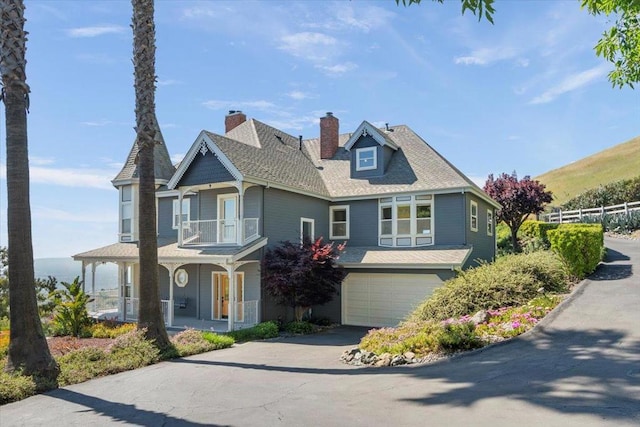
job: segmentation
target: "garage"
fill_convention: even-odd
[[[350,273],[343,282],[342,289],[342,323],[348,325],[379,327],[395,326],[401,321],[421,302],[442,284],[442,280],[435,274],[396,274],[374,273]]]

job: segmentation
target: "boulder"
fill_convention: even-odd
[[[472,316],[470,320],[476,325],[486,322],[489,318],[490,317],[489,313],[485,310],[480,310]]]

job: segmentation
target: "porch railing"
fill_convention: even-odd
[[[137,321],[139,316],[139,298],[121,298],[117,296],[102,294],[100,293],[90,297],[93,299],[88,308],[92,315],[98,318],[114,320],[126,320]],[[170,307],[169,300],[161,300],[161,308],[165,324],[169,324],[169,318],[170,314],[169,307]]]
[[[181,229],[183,246],[202,245],[241,245],[246,243],[259,237],[258,224],[258,218],[246,218],[241,220],[209,220],[183,221]]]
[[[248,301],[240,302],[236,303],[236,323],[241,323],[243,327],[249,327],[258,324],[258,303],[257,299],[252,301]]]

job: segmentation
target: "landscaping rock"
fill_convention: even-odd
[[[407,362],[407,363],[411,363],[415,358],[415,353],[411,352],[412,351],[408,351],[404,353],[404,357]]]
[[[476,325],[486,322],[489,318],[490,317],[487,311],[485,310],[480,310],[472,316],[470,320]]]

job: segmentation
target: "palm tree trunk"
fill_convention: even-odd
[[[133,10],[132,24],[134,39],[133,61],[134,65],[136,108],[135,106],[139,170],[139,215],[138,219],[139,233],[140,283],[139,328],[146,328],[146,338],[153,341],[158,348],[164,349],[170,346],[161,310],[158,286],[158,271],[155,184],[154,157],[155,131],[155,33],[153,0],[132,0]]]
[[[43,331],[38,311],[35,288],[29,192],[29,170],[27,142],[27,114],[29,89],[26,83],[25,65],[26,35],[24,31],[24,6],[21,0],[0,0],[0,29],[2,36],[0,40],[0,69],[2,76],[3,91],[2,96],[5,106],[7,149],[6,166],[7,183],[8,261],[10,319],[10,341],[6,371],[20,370],[23,374],[36,376],[46,380],[55,381],[59,372],[59,368],[50,353]]]

